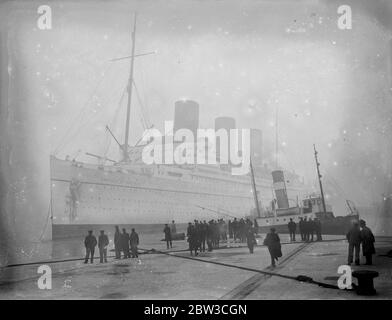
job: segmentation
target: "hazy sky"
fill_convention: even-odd
[[[21,97],[29,107],[28,112],[38,120],[32,129],[43,139],[37,148],[44,153],[57,151],[58,156],[75,155],[81,150],[79,159],[95,161],[82,155],[86,152],[101,154],[108,151],[108,157],[119,159],[118,148],[105,131],[105,125],[109,124],[120,141],[124,141],[124,122],[126,99],[121,99],[129,72],[129,60],[110,62],[111,58],[130,55],[130,33],[133,22],[133,12],[138,11],[136,53],[142,53],[156,50],[156,54],[135,59],[135,78],[145,116],[156,127],[162,130],[164,120],[173,120],[174,102],[181,98],[190,98],[200,103],[200,126],[206,128],[213,127],[215,117],[224,115],[236,117],[238,127],[255,127],[263,130],[265,159],[271,161],[274,144],[274,114],[278,109],[279,127],[280,160],[282,165],[303,175],[311,182],[315,179],[313,143],[318,145],[323,170],[338,179],[345,170],[342,166],[348,153],[353,153],[363,169],[376,164],[360,161],[368,150],[381,156],[385,151],[386,134],[390,133],[389,50],[390,28],[387,17],[391,11],[387,1],[352,1],[353,17],[353,30],[340,30],[337,26],[337,8],[341,3],[337,1],[117,1],[106,2],[51,2],[53,13],[53,29],[49,31],[38,30],[36,26],[36,6],[22,7],[14,13],[14,28],[10,29],[9,37],[13,39],[10,72],[15,81],[22,81],[28,90]],[[132,112],[131,142],[137,142],[142,132],[140,105],[135,94]],[[379,168],[369,168],[371,176],[386,173],[388,154]]]

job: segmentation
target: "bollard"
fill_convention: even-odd
[[[373,280],[374,278],[379,276],[379,273],[375,271],[367,270],[359,270],[354,272],[353,271],[352,276],[358,279],[358,286],[356,287],[356,291],[358,295],[375,295],[376,291],[374,287]]]

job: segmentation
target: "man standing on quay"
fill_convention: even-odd
[[[97,244],[97,240],[95,236],[93,235],[93,231],[91,230],[87,232],[89,233],[88,234],[85,239],[84,243],[86,250],[86,255],[84,263],[87,264],[88,262],[89,257],[91,257],[90,260],[91,263],[93,263],[94,254],[95,248]]]
[[[100,263],[107,262],[107,247],[109,243],[108,235],[104,234],[104,230],[100,230],[100,235],[98,239],[98,245],[100,256]]]

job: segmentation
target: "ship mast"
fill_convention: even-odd
[[[279,148],[279,138],[278,133],[279,135],[278,128],[278,107],[277,105],[275,112],[275,166],[277,170],[279,166],[279,160],[278,156]]]
[[[250,170],[251,174],[252,188],[254,197],[255,205],[255,209],[256,207],[258,217],[260,218],[261,216],[259,204],[258,197],[257,193],[255,180],[253,167],[251,159],[250,160]]]
[[[323,188],[321,180],[322,176],[320,173],[320,168],[319,170],[320,162],[319,164],[317,155],[318,153],[316,149],[315,144],[314,145],[314,153],[316,165],[318,178],[320,190],[322,202],[323,208],[324,213],[326,213],[326,208],[324,195]]]
[[[132,38],[132,48],[131,55],[130,72],[128,84],[128,97],[127,106],[126,123],[125,136],[125,140],[123,148],[123,161],[125,161],[129,160],[128,147],[129,134],[130,120],[130,113],[132,97],[133,79],[134,68],[135,48],[136,25],[136,14],[135,12],[134,19],[134,25],[131,38]]]

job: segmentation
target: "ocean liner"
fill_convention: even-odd
[[[135,15],[135,25],[132,34],[132,54],[130,58],[130,72],[127,93],[128,97],[124,144],[120,144],[108,127],[107,129],[119,145],[122,156],[119,161],[111,160],[95,164],[83,162],[68,158],[62,159],[52,155],[50,159],[52,237],[56,238],[80,234],[91,227],[98,231],[99,226],[117,225],[160,225],[174,220],[178,223],[185,223],[194,219],[205,220],[234,217],[240,218],[249,214],[254,206],[254,199],[250,175],[232,175],[229,164],[219,164],[219,154],[217,154],[217,164],[213,165],[193,164],[195,165],[159,164],[146,165],[141,159],[142,145],[129,146],[128,140],[130,128],[130,109],[134,82],[133,75],[135,55],[135,39],[136,19]],[[260,204],[267,208],[274,200],[273,182],[271,178],[271,170],[262,160],[262,131],[257,129],[251,129],[251,153],[254,169],[254,182],[257,187]],[[199,106],[195,101],[181,100],[175,103],[174,128],[187,128],[195,132],[199,124]],[[297,174],[291,172],[286,172],[288,199],[294,199],[305,196],[309,190]],[[229,130],[235,128],[235,119],[228,117],[220,117],[215,120],[215,130],[222,129]]]

